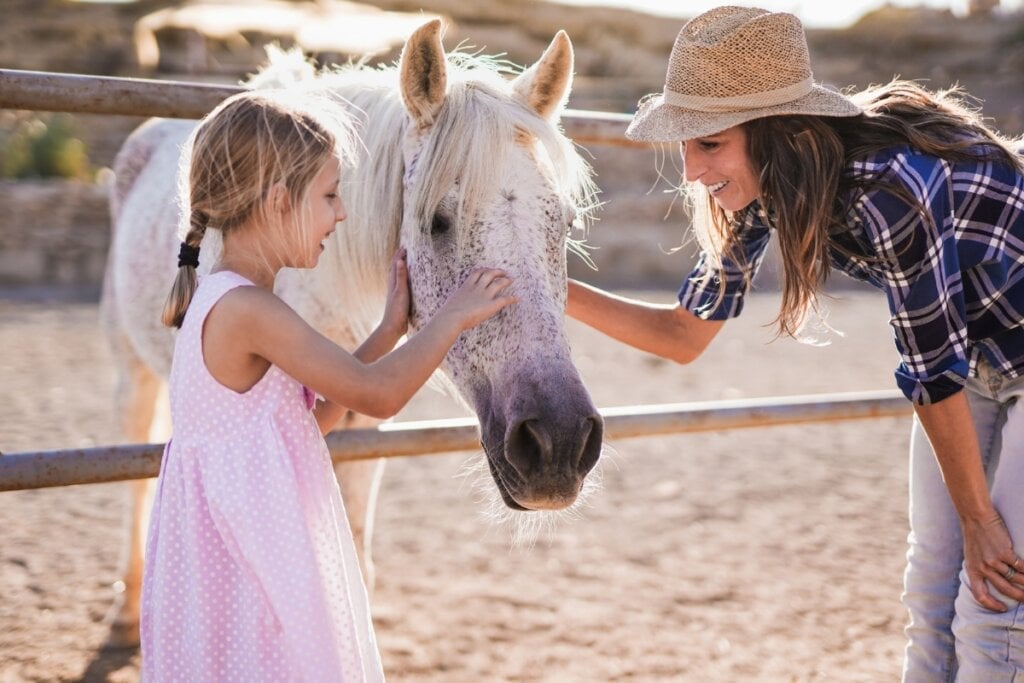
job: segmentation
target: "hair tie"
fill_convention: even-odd
[[[178,267],[188,266],[193,268],[197,268],[199,264],[199,256],[200,248],[192,246],[183,241],[180,246],[178,257]]]

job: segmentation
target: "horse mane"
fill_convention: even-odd
[[[457,51],[447,54],[448,83],[445,101],[429,132],[406,189],[402,145],[408,118],[401,98],[398,66],[376,67],[354,64],[326,69],[315,75],[299,65],[306,62],[297,49],[287,52],[270,52],[271,64],[249,81],[256,87],[276,86],[275,75],[280,72],[285,88],[295,83],[340,102],[354,119],[362,141],[355,168],[342,178],[342,194],[349,216],[339,227],[323,259],[330,261],[330,268],[321,268],[320,284],[346,300],[356,338],[365,338],[380,319],[386,294],[386,276],[391,256],[398,249],[407,188],[414,221],[429,231],[433,215],[452,188],[458,187],[456,212],[469,217],[497,188],[494,168],[501,168],[523,139],[531,140],[535,156],[559,192],[575,207],[584,236],[597,194],[589,166],[557,126],[542,118],[512,92],[510,76],[516,73],[510,64],[489,57]],[[582,241],[570,240],[570,249],[587,258]],[[455,219],[453,223],[465,231],[471,222]]]

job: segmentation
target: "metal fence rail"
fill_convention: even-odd
[[[912,413],[911,404],[897,391],[868,392],[622,407],[602,410],[606,439],[613,439],[792,424],[902,416]],[[148,444],[37,452],[26,452],[0,455],[0,491],[108,482],[152,477],[158,474],[163,444]],[[473,417],[448,420],[388,423],[373,429],[340,430],[330,433],[326,439],[334,462],[385,457],[412,456],[479,449],[477,423]]]
[[[200,118],[224,99],[243,90],[240,86],[213,85],[188,82],[106,77],[4,69],[0,69],[0,108],[46,111],[164,117],[171,118]],[[648,144],[629,141],[623,135],[631,117],[624,114],[575,110],[566,110],[561,118],[566,134],[578,143],[636,147],[644,147]]]

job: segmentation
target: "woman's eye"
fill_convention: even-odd
[[[698,144],[702,149],[706,151],[710,151],[718,147],[720,143],[713,141],[702,141]]]

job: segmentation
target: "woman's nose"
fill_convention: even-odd
[[[684,144],[682,149],[683,165],[683,174],[686,182],[696,182],[704,172],[704,165],[699,153],[693,146]]]
[[[337,202],[336,215],[336,221],[340,222],[344,221],[347,217],[347,212],[343,203],[339,197]]]

